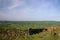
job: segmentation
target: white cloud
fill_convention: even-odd
[[[20,1],[18,0],[11,0],[10,4],[12,1],[12,5],[8,7],[8,9],[12,9],[18,6]]]
[[[25,1],[21,0],[11,0],[12,4],[12,5],[7,8],[10,10],[16,8],[14,7],[23,6],[25,3]]]

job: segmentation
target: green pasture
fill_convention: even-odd
[[[30,28],[40,28],[49,27],[56,26],[60,26],[60,22],[54,21],[21,21],[19,22],[6,22],[0,23],[0,29],[21,29],[22,30]]]
[[[1,21],[0,25],[0,29],[17,29],[24,30],[30,28],[42,28],[55,26],[60,26],[60,22],[54,21],[22,21],[18,22],[4,22],[2,23]],[[0,36],[0,40],[60,40],[60,36],[57,35],[60,33],[60,30],[58,30],[54,32],[58,33],[54,36],[52,36],[49,32],[45,31],[47,32],[43,32],[36,34],[30,35],[26,36],[28,35],[24,36],[19,36],[21,37],[17,36],[8,37],[1,35]]]

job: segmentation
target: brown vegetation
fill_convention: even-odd
[[[42,32],[47,31],[50,33],[51,33],[51,35],[55,34],[53,35],[57,34],[53,31],[59,29],[60,29],[60,27],[48,27],[50,28],[45,28],[33,29],[29,28],[31,29],[26,30],[14,29],[0,29],[0,35],[7,37],[15,37],[13,36],[17,37],[18,36],[19,37],[27,35],[30,35]],[[59,35],[60,35],[60,34],[59,33]]]

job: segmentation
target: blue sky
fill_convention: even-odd
[[[0,20],[4,20],[13,21],[60,21],[60,0],[0,0]]]

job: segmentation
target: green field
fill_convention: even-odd
[[[59,22],[55,21],[26,21],[14,22],[9,22],[11,21],[7,22],[0,23],[0,28],[3,29],[23,29],[21,30],[31,28],[37,28],[46,27],[59,26],[60,26],[60,22],[58,21]]]
[[[19,22],[15,21],[17,22],[13,21],[15,22],[10,21],[12,22],[8,21],[9,22],[4,21],[6,22],[0,22],[0,29],[17,29],[24,30],[30,28],[42,28],[55,26],[60,26],[60,22],[58,21],[17,21]],[[30,36],[25,36],[17,37],[19,36],[15,37],[11,37],[11,39],[7,38],[9,37],[5,37],[1,35],[0,36],[0,40],[60,40],[60,36],[59,38],[58,33],[60,33],[60,30],[56,31],[57,33],[57,35],[53,36],[52,37],[50,33],[46,31],[47,32],[42,32],[38,34],[28,35]]]

